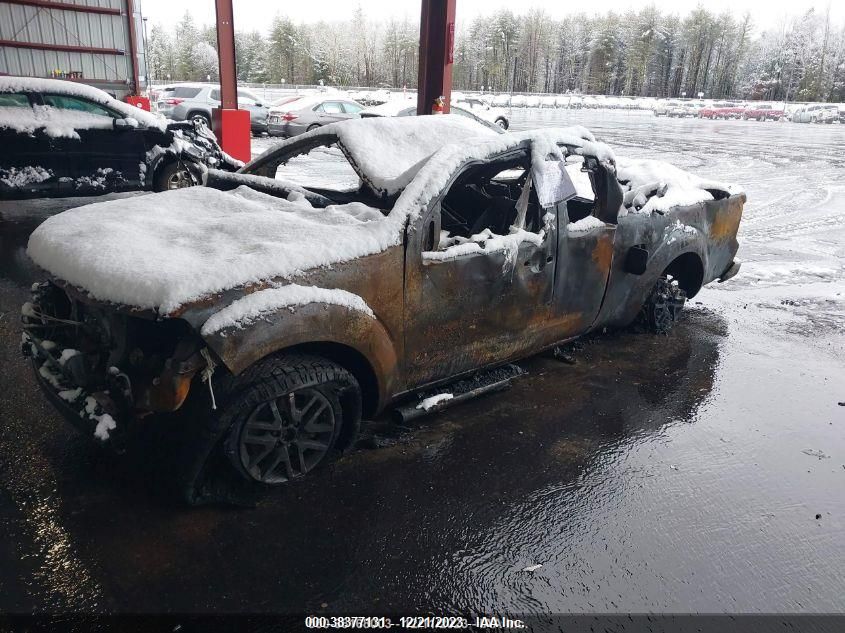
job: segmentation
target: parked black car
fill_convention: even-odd
[[[223,153],[208,127],[193,122],[171,123],[131,105],[118,101],[98,89],[70,81],[0,76],[0,199],[87,195],[136,190],[162,191],[197,184],[206,166],[234,171],[243,164]]]

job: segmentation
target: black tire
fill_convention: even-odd
[[[238,392],[222,408],[220,415],[229,427],[224,442],[224,451],[229,461],[242,477],[256,485],[274,486],[298,479],[336,459],[341,450],[352,443],[360,425],[361,393],[356,379],[340,365],[316,356],[292,354],[267,357],[235,379],[231,388]]]
[[[505,130],[509,129],[509,125],[508,120],[502,117],[500,117],[496,119],[495,123],[501,128]]]
[[[680,318],[687,296],[685,291],[679,287],[678,282],[665,275],[659,278],[645,302],[637,319],[638,323],[655,334],[667,334]]]
[[[187,118],[189,120],[197,122],[200,121],[206,125],[210,130],[211,126],[211,121],[209,117],[205,113],[199,112],[192,112]]]
[[[173,160],[160,167],[156,172],[153,179],[153,191],[158,192],[189,187],[196,184],[192,175],[185,164],[181,161]]]
[[[318,124],[313,124],[309,126],[306,131],[309,132],[310,132],[320,127],[320,125]]]

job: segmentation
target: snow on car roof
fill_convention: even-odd
[[[30,92],[58,94],[85,98],[115,110],[125,117],[133,118],[147,127],[165,128],[166,124],[163,120],[142,109],[114,99],[102,90],[80,83],[66,80],[9,76],[0,76],[0,93],[21,93]]]
[[[0,107],[0,129],[10,129],[23,134],[31,134],[40,129],[48,136],[54,138],[80,138],[76,130],[95,129],[112,129],[114,124],[112,117],[81,111],[57,109],[51,106],[36,106],[35,110],[29,107]]]

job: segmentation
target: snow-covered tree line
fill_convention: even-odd
[[[799,16],[784,18],[780,27],[759,31],[750,15],[717,14],[700,7],[683,17],[648,7],[635,11],[588,16],[584,13],[554,20],[540,8],[518,14],[505,9],[457,27],[453,84],[455,89],[562,93],[568,91],[607,95],[682,96],[731,97],[798,100],[845,101],[845,25],[832,22],[828,13],[810,10]],[[236,32],[238,79],[247,82],[384,87],[416,86],[419,25],[414,20],[374,19],[359,8],[348,22],[295,23],[290,17],[276,15],[266,32]],[[174,27],[153,26],[149,40],[150,75],[153,79],[196,80],[217,79],[216,41],[213,27],[196,25],[188,12]]]

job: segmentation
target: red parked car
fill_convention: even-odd
[[[733,102],[717,102],[712,105],[702,108],[699,112],[699,118],[719,119],[739,118],[744,111],[744,108],[738,104]]]
[[[771,104],[761,104],[759,105],[746,107],[741,116],[742,120],[755,119],[759,121],[772,120],[780,120],[784,118],[786,113],[783,109],[777,108]]]

